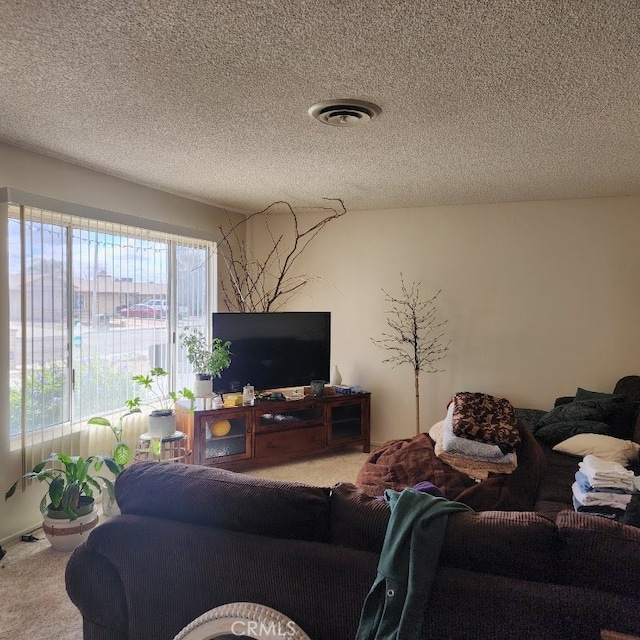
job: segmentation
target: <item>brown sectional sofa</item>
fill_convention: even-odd
[[[347,483],[325,488],[266,480],[212,468],[164,463],[141,463],[131,466],[117,480],[117,496],[122,513],[96,528],[71,557],[66,572],[67,591],[83,615],[85,640],[170,640],[195,617],[221,604],[243,601],[260,603],[283,612],[301,626],[313,640],[345,640],[355,638],[361,607],[373,582],[389,516],[389,506]],[[492,511],[451,514],[432,591],[424,606],[423,637],[437,640],[598,639],[603,629],[640,636],[640,529],[591,515],[579,514],[555,501],[550,517],[530,511]]]

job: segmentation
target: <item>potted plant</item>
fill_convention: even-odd
[[[124,442],[122,437],[123,431],[123,419],[134,413],[141,413],[140,408],[136,407],[119,417],[117,426],[112,424],[109,419],[99,416],[91,417],[86,424],[108,427],[112,432],[116,440],[116,444],[112,447],[111,456],[115,464],[114,469],[111,469],[116,477],[123,470],[127,463],[131,460],[132,454],[131,448]]]
[[[165,391],[163,381],[168,374],[162,367],[155,367],[146,375],[141,374],[131,377],[134,381],[145,389],[153,398],[151,403],[155,408],[150,413],[148,427],[149,435],[154,438],[167,438],[175,434],[175,416],[173,410],[175,403],[182,399],[187,399],[195,402],[195,395],[188,387],[178,391]],[[139,396],[125,402],[131,412],[142,404],[142,400]]]
[[[186,351],[187,359],[192,366],[196,379],[196,396],[201,397],[209,396],[213,391],[213,377],[221,377],[221,372],[229,367],[231,363],[231,342],[215,338],[208,342],[204,334],[198,328],[190,327],[181,335],[181,342]]]
[[[113,462],[113,466],[110,462],[106,464],[110,470],[117,477],[131,460],[132,456],[132,451],[128,444],[123,440],[123,426],[125,418],[135,413],[141,413],[139,406],[132,406],[128,412],[121,415],[116,424],[112,424],[110,420],[102,416],[96,416],[89,419],[86,424],[107,427],[112,431],[116,441],[111,451],[110,458]],[[108,516],[119,514],[119,509],[113,492],[107,486],[108,496],[103,498],[103,513]],[[133,401],[126,401],[129,403],[135,402]]]
[[[5,494],[5,500],[13,496],[21,479],[34,479],[48,484],[48,489],[40,503],[40,509],[44,517],[43,528],[47,538],[54,549],[68,551],[73,549],[83,540],[84,534],[97,524],[98,518],[93,495],[93,490],[102,491],[100,480],[112,495],[114,489],[112,481],[102,476],[94,476],[89,473],[92,467],[98,472],[104,463],[110,469],[115,468],[115,461],[107,456],[90,456],[85,459],[79,456],[72,456],[61,453],[52,453],[50,457],[40,462],[29,472],[20,477]]]

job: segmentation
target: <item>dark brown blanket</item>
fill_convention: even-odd
[[[356,477],[356,485],[370,496],[382,495],[385,489],[403,490],[427,479],[440,489],[448,499],[462,502],[477,511],[500,510],[530,511],[534,509],[544,463],[543,451],[528,427],[523,422],[517,421],[521,439],[516,448],[518,467],[512,474],[492,474],[485,480],[478,482],[455,470],[435,455],[433,441],[425,432],[411,439],[391,440],[370,454]]]

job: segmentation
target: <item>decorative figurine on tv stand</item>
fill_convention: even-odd
[[[310,390],[312,395],[318,397],[322,396],[324,394],[325,380],[311,380],[310,385]]]
[[[243,406],[253,406],[255,398],[255,391],[253,385],[248,384],[243,387],[243,397],[242,395],[243,402]]]

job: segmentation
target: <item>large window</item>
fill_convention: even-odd
[[[140,394],[131,376],[161,366],[170,373],[168,381],[172,388],[190,386],[192,375],[180,346],[180,331],[186,325],[199,326],[206,335],[213,303],[213,242],[10,204],[8,221],[9,255],[10,369],[9,377],[11,446],[26,451],[25,467],[30,468],[30,458],[39,461],[63,445],[67,453],[80,453],[87,417],[122,410],[125,400]]]

